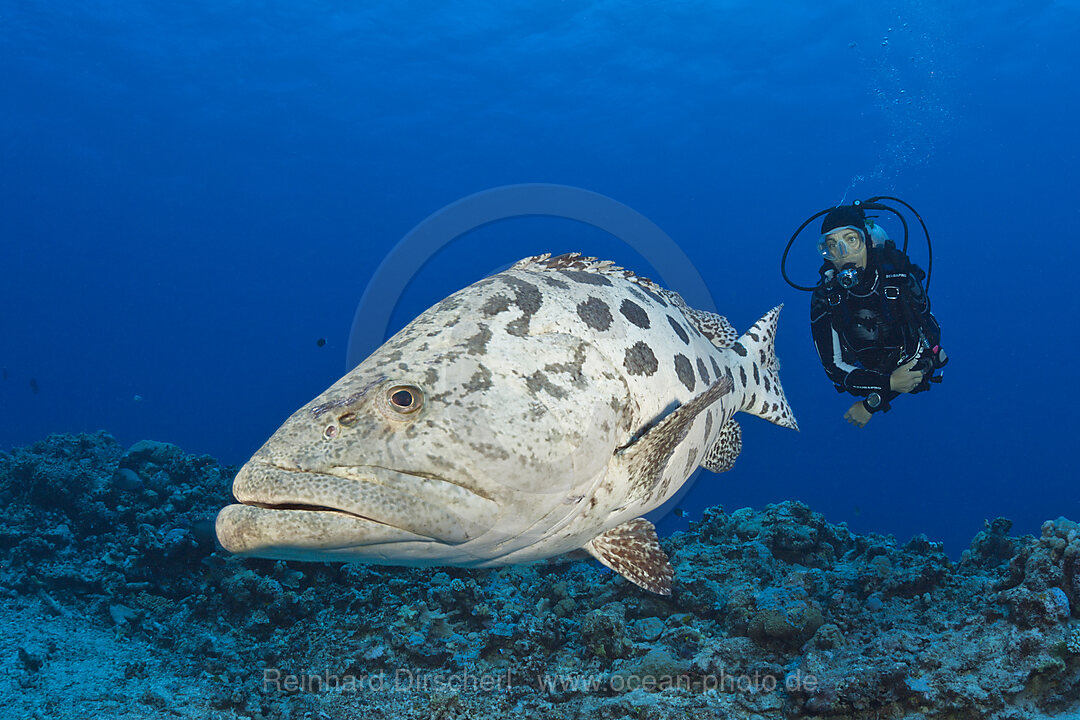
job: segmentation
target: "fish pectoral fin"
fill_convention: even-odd
[[[722,427],[716,440],[706,454],[701,463],[701,467],[715,473],[726,472],[732,468],[741,450],[742,445],[741,428],[735,420],[731,420]]]
[[[665,596],[670,596],[673,572],[666,553],[660,548],[654,525],[644,518],[636,518],[603,533],[585,544],[584,549],[604,565],[645,590]]]
[[[728,377],[722,377],[704,392],[677,409],[629,445],[616,452],[627,465],[627,472],[634,487],[651,488],[662,479],[667,464],[678,446],[686,437],[696,418],[732,389],[732,382]]]

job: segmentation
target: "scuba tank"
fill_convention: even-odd
[[[866,226],[868,235],[874,247],[881,247],[890,239],[884,227],[876,223],[872,218],[868,218]]]

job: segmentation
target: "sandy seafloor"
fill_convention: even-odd
[[[662,539],[676,572],[672,598],[649,595],[592,562],[566,562],[478,571],[289,563],[231,557],[215,545],[211,520],[228,498],[233,469],[164,443],[142,442],[125,449],[106,433],[56,437],[0,455],[3,564],[0,580],[1,713],[11,718],[488,718],[996,718],[1080,717],[1080,526],[1064,517],[1044,523],[1041,536],[1012,537],[1007,519],[989,520],[957,563],[930,539],[856,535],[794,501],[761,510],[712,508],[686,532]]]

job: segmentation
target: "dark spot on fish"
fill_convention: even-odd
[[[515,288],[515,301],[524,313],[530,315],[534,314],[540,307],[542,303],[542,294],[536,286],[530,283],[510,277],[504,279]]]
[[[770,381],[768,375],[764,375],[763,378],[764,389],[766,393],[770,392],[771,388]]]
[[[692,447],[688,453],[686,465],[683,472],[683,476],[689,476],[697,465],[697,458],[699,451],[697,447]]]
[[[571,384],[579,388],[584,388],[588,387],[588,383],[586,379],[583,367],[586,361],[585,346],[583,343],[575,346],[573,359],[569,362],[561,363],[549,363],[544,366],[545,372],[558,373],[564,373],[569,376]]]
[[[589,327],[599,331],[605,331],[611,326],[612,318],[608,305],[600,299],[591,296],[585,301],[577,305],[577,313],[584,323]]]
[[[554,287],[565,290],[569,288],[568,284],[550,275],[543,275],[543,280]]]
[[[509,309],[510,302],[510,298],[502,293],[497,293],[487,299],[480,309],[481,313],[486,317],[492,317]]]
[[[710,361],[713,371],[715,377],[719,378],[722,374],[720,368],[716,362],[715,358],[710,357]]]
[[[707,443],[713,427],[713,420],[712,411],[707,411],[706,416],[704,435],[705,442]]]
[[[424,384],[430,387],[436,383],[438,379],[438,371],[433,367],[429,367],[425,370],[424,379]]]
[[[689,359],[680,353],[674,356],[674,365],[676,373],[682,383],[689,391],[693,391],[696,383],[693,368]]]
[[[763,401],[763,405],[761,410],[761,414],[764,414],[768,413],[769,409],[769,404],[767,401]]]
[[[505,460],[509,458],[509,453],[502,447],[489,443],[469,443],[471,448],[487,458],[498,460]]]
[[[465,395],[473,392],[486,390],[492,387],[492,374],[485,366],[481,364],[478,369],[466,383],[462,386],[465,391]]]
[[[689,315],[687,319],[689,320],[687,326],[691,331],[694,335],[701,337],[705,337],[696,323],[693,315]]]
[[[618,398],[612,395],[608,402],[609,406],[617,413],[621,412],[622,406]]]
[[[756,402],[756,393],[752,393],[747,404],[751,409]]]
[[[668,303],[657,293],[654,292],[648,288],[643,286],[639,286],[642,291],[652,298],[663,307],[667,307]]]
[[[324,338],[320,338],[316,341],[316,345],[319,347],[324,347],[326,344],[326,339]]]
[[[746,333],[748,337],[749,337],[756,342],[758,342],[760,338],[759,337],[753,330],[750,330]]]
[[[526,378],[526,386],[532,394],[536,394],[541,391],[546,392],[553,397],[559,399],[566,397],[567,391],[551,382],[544,372],[538,370],[530,376]]]
[[[739,355],[743,357],[747,356],[747,350],[740,342],[736,341],[732,346],[732,349]]]
[[[492,337],[492,333],[486,324],[480,323],[478,333],[467,340],[466,345],[467,353],[475,355],[482,355],[486,353],[486,346],[488,342]]]
[[[682,341],[685,344],[689,344],[689,337],[682,325],[669,315],[667,317],[668,321],[672,328]]]
[[[739,370],[741,383],[744,388],[747,386],[747,377],[744,368],[740,366]]]
[[[760,377],[758,365],[755,361],[752,366],[753,373],[755,385],[760,383]]]
[[[632,295],[646,304],[650,304],[651,302],[649,297],[642,292],[635,286],[632,283],[627,289]]]
[[[584,284],[603,286],[612,286],[611,280],[607,277],[601,274],[577,270],[561,270],[560,273],[573,281]]]
[[[632,324],[643,329],[649,329],[651,324],[647,312],[639,305],[628,299],[624,299],[619,310]]]
[[[710,385],[710,377],[706,366],[703,360],[699,357],[696,361],[699,376],[705,385]]]
[[[450,312],[457,309],[460,305],[461,301],[459,297],[452,296],[439,302],[434,309],[435,313],[439,313]]]
[[[506,329],[509,334],[520,337],[527,336],[531,317],[535,314],[542,304],[542,295],[540,291],[535,285],[511,276],[503,276],[502,280],[513,287],[515,295],[515,303],[523,313],[521,317],[507,324]]]
[[[638,341],[633,345],[626,349],[624,359],[624,366],[631,375],[638,375],[651,376],[658,370],[658,361],[649,345],[642,341]]]

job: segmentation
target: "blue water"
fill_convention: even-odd
[[[703,475],[682,503],[692,519],[711,503],[733,508],[796,498],[861,532],[926,533],[956,555],[987,519],[1005,514],[1030,533],[1047,517],[1080,517],[1080,493],[1075,480],[1078,226],[1079,7],[1076,2],[840,3],[706,2],[368,3],[34,3],[0,1],[0,409],[0,448],[30,443],[50,433],[107,429],[125,443],[149,437],[240,463],[293,411],[342,375],[353,313],[373,270],[409,229],[448,203],[489,187],[528,182],[562,183],[602,193],[645,214],[681,246],[707,283],[720,310],[742,331],[774,304],[786,302],[778,339],[784,385],[802,429],[796,434],[745,415],[743,453],[733,472]],[[934,237],[933,303],[952,362],[943,383],[856,431],[841,420],[850,398],[836,394],[819,366],[808,332],[808,297],[783,284],[778,265],[785,241],[804,218],[826,206],[879,194],[897,194],[920,210]],[[550,218],[510,220],[472,232],[438,253],[409,284],[393,315],[392,331],[447,294],[526,254],[580,250],[650,274],[650,262],[613,236],[575,222]],[[812,282],[817,264],[810,232],[792,258],[795,279]],[[925,265],[926,247],[913,237],[912,258]]]

